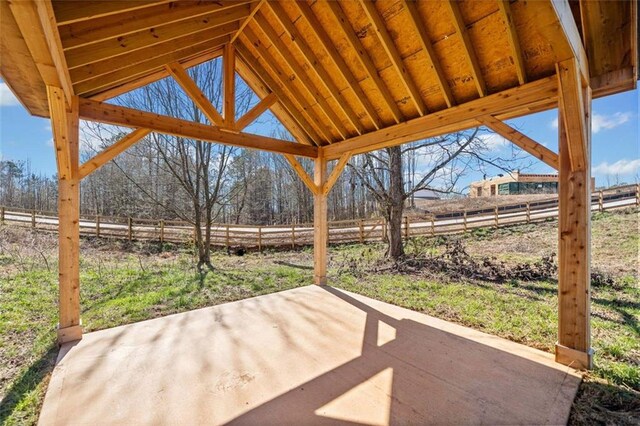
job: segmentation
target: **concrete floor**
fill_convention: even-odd
[[[53,373],[40,418],[40,425],[107,424],[297,424],[565,424],[581,377],[572,370],[553,362],[551,355],[477,331],[337,289],[311,286],[86,334],[81,342],[64,346]]]

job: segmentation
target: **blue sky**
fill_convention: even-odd
[[[634,183],[640,180],[639,112],[640,94],[638,90],[594,100],[593,111],[592,173],[598,186],[620,183]],[[52,176],[55,172],[55,158],[52,143],[51,127],[48,120],[30,116],[14,97],[6,84],[0,81],[0,158],[7,160],[30,160],[33,171]],[[540,143],[557,152],[557,109],[509,121],[509,123]],[[499,137],[492,137],[490,143],[497,154],[502,153],[506,155],[511,151],[511,144]],[[545,164],[537,162],[526,172],[553,172]],[[482,178],[482,172],[478,171],[467,176],[461,181],[463,186],[474,180]],[[497,169],[491,173],[500,173]]]

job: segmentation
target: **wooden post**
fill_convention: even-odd
[[[387,224],[385,219],[383,219],[382,226],[382,241],[386,241],[387,239]]]
[[[314,183],[317,189],[314,195],[314,283],[317,285],[327,285],[326,273],[327,263],[327,243],[328,239],[327,214],[327,195],[323,193],[322,189],[327,179],[327,160],[319,152],[319,157],[314,160]]]
[[[464,232],[467,232],[468,228],[467,221],[467,212],[465,209],[463,213],[463,218]]]
[[[599,211],[602,212],[604,211],[603,195],[603,191],[601,189],[599,192],[599,197],[598,201]]]
[[[531,213],[530,206],[530,202],[527,202],[526,205],[526,223],[529,224],[531,220]]]
[[[435,217],[432,217],[431,222],[431,236],[434,236],[435,234]]]
[[[132,241],[133,236],[132,223],[132,218],[130,217],[128,217],[128,240],[131,241]]]
[[[262,228],[260,225],[258,228],[258,250],[260,254],[262,251]]]
[[[561,94],[559,104],[559,157],[560,161],[559,176],[559,218],[558,297],[559,321],[558,340],[555,350],[555,357],[557,362],[579,368],[592,368],[593,352],[591,347],[590,324],[590,234],[591,200],[590,179],[591,147],[591,95],[589,87],[584,88],[576,64],[573,60],[558,64],[559,85]]]
[[[58,198],[59,276],[59,311],[58,340],[59,344],[82,339],[82,331],[80,319],[79,238],[79,158],[78,153],[79,131],[78,98],[74,97],[70,102],[65,98],[63,90],[57,87],[47,86],[48,101],[55,146],[58,175]]]
[[[363,221],[362,218],[359,222],[359,240],[361,244],[364,243],[364,228]]]
[[[495,225],[496,230],[499,226],[498,206],[496,206],[494,210],[495,224]]]
[[[636,187],[636,205],[640,205],[640,184],[637,184]]]
[[[296,242],[295,237],[296,239],[295,232],[295,225],[292,225],[292,249],[295,249],[295,244]]]
[[[35,210],[32,210],[31,213],[31,224],[32,228],[36,228],[36,214]]]
[[[164,235],[165,225],[164,220],[160,220],[160,242],[163,243],[164,243]]]
[[[230,248],[230,235],[229,224],[226,224],[225,239],[225,243],[227,250]]]
[[[5,206],[1,206],[3,207],[0,207],[0,223],[4,223],[5,219]]]
[[[410,235],[410,231],[409,226],[410,224],[408,215],[407,217],[406,215],[404,219],[405,231],[405,241],[409,239]]]
[[[96,237],[100,237],[100,215],[97,215],[96,218]]]

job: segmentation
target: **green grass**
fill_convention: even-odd
[[[310,249],[293,252],[271,252],[235,257],[216,252],[213,262],[217,269],[202,279],[195,273],[191,252],[185,247],[166,247],[161,251],[152,245],[133,245],[82,240],[81,289],[82,317],[85,330],[91,331],[305,285],[312,282],[312,254]],[[451,279],[443,274],[396,274],[374,269],[382,262],[384,246],[376,244],[346,245],[332,248],[329,272],[331,285],[468,326],[549,352],[553,351],[557,330],[557,284],[552,280],[533,282],[510,281],[503,283]],[[571,416],[571,424],[598,423],[631,424],[640,422],[640,287],[638,279],[638,212],[595,214],[593,225],[593,268],[612,280],[592,288],[592,329],[596,368],[587,375],[574,404]],[[0,391],[0,424],[35,424],[56,355],[57,289],[55,236],[0,227]],[[472,232],[462,237],[470,254],[479,257],[490,253],[505,264],[533,261],[556,250],[557,229],[554,221],[541,224]],[[407,252],[425,255],[442,253],[446,238],[415,238],[407,246]]]

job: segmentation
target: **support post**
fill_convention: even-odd
[[[576,63],[566,61],[558,65],[558,75],[562,93],[559,103],[559,157],[560,161],[559,178],[559,259],[558,283],[559,299],[558,305],[559,313],[558,340],[556,345],[555,356],[557,362],[580,369],[592,369],[593,355],[590,332],[590,255],[591,181],[590,174],[591,152],[591,97],[590,88],[577,79],[580,84],[575,85]],[[570,130],[585,126],[571,135]]]
[[[317,285],[326,285],[327,251],[328,230],[327,223],[327,196],[322,189],[327,179],[327,161],[322,152],[320,152],[318,157],[314,161],[314,184],[318,189],[314,194],[314,283]]]
[[[526,223],[529,224],[531,220],[531,215],[530,202],[527,202],[526,205]]]
[[[0,207],[0,223],[4,223],[5,219],[5,206],[1,206],[3,207]]]
[[[464,232],[467,232],[468,228],[467,219],[467,212],[468,211],[464,210],[463,215],[463,220]]]
[[[100,237],[100,215],[97,215],[96,218],[96,237]]]
[[[36,212],[37,211],[33,210],[31,212],[31,226],[32,228],[36,228]]]
[[[79,262],[79,158],[78,153],[79,131],[78,98],[66,100],[63,90],[57,87],[47,86],[48,100],[55,145],[58,174],[59,254],[59,309],[58,344],[82,339],[82,331],[80,319]]]
[[[133,235],[132,222],[133,222],[131,217],[128,217],[128,240],[131,241],[132,241],[133,237]]]
[[[599,192],[598,206],[599,204],[599,211],[602,212],[604,211],[604,207],[603,192],[601,189]]]
[[[164,243],[164,231],[165,225],[164,220],[161,220],[160,223],[160,242],[161,244]]]

